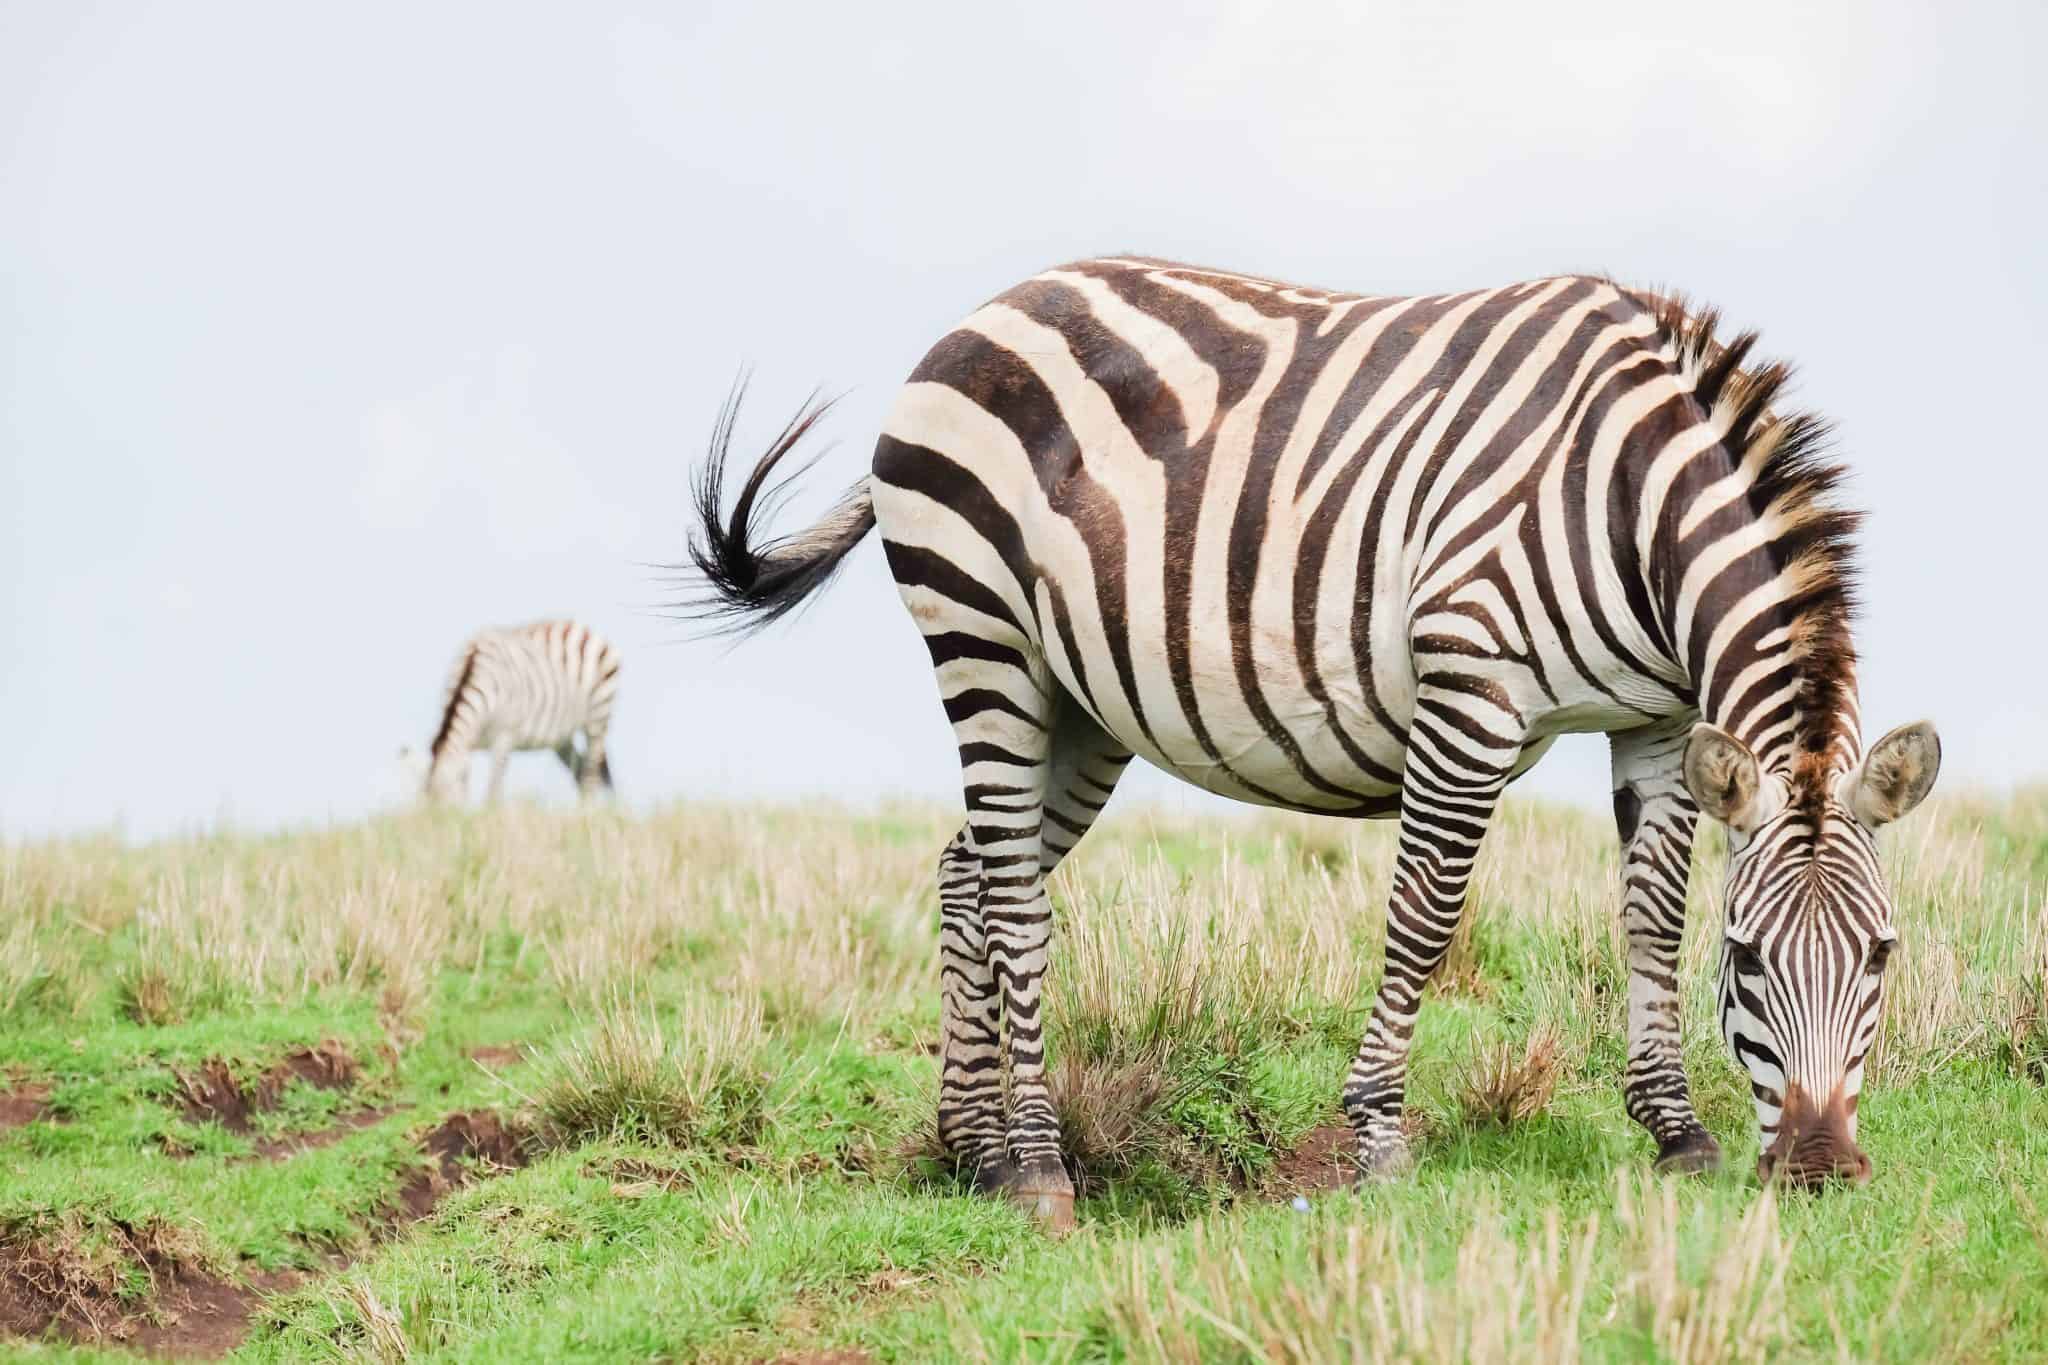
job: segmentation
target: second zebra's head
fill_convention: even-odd
[[[457,801],[462,795],[458,778],[466,775],[459,766],[451,763],[435,763],[426,751],[409,744],[399,748],[397,758],[404,786],[426,803]]]
[[[1871,1161],[1857,1145],[1857,1107],[1865,1059],[1876,1034],[1884,970],[1895,940],[1892,900],[1878,858],[1876,832],[1914,809],[1931,790],[1940,764],[1940,743],[1933,726],[1924,722],[1891,730],[1856,765],[1796,793],[1783,775],[1762,770],[1754,753],[1741,741],[1705,722],[1694,727],[1684,755],[1684,782],[1702,811],[1727,826],[1729,850],[1725,892],[1725,929],[1718,997],[1722,1033],[1751,1082],[1761,1133],[1760,1178],[1809,1185],[1840,1177],[1859,1183],[1871,1174]]]

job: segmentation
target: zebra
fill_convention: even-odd
[[[428,802],[460,801],[467,786],[468,758],[474,750],[487,750],[493,758],[487,800],[498,801],[511,753],[550,748],[573,775],[583,798],[613,788],[606,743],[621,661],[617,650],[596,631],[574,620],[548,620],[515,627],[483,629],[464,643],[451,670],[436,732],[422,757],[409,747],[400,752],[401,761],[421,768],[421,793]],[[580,752],[574,742],[579,729],[585,739]]]
[[[1378,995],[1342,1092],[1362,1180],[1395,1176],[1411,1164],[1401,1125],[1407,1059],[1423,991],[1464,914],[1473,862],[1504,788],[1568,731],[1609,735],[1628,971],[1625,1111],[1653,1138],[1659,1170],[1716,1169],[1721,1148],[1696,1116],[1681,1059],[1678,965],[1695,828],[1702,812],[1727,830],[1719,1021],[1755,1098],[1762,1180],[1867,1179],[1855,1113],[1895,924],[1874,835],[1925,799],[1940,764],[1938,734],[1921,721],[1862,746],[1853,639],[1857,513],[1844,509],[1823,420],[1774,410],[1790,375],[1784,364],[1749,364],[1756,333],[1719,340],[1717,313],[1585,275],[1418,298],[1333,292],[1147,258],[1107,257],[1052,268],[997,296],[939,340],[889,408],[870,468],[810,530],[770,539],[762,522],[788,481],[770,478],[830,406],[812,399],[762,454],[725,514],[726,463],[741,389],[728,399],[697,477],[689,548],[698,594],[684,605],[708,630],[748,634],[814,594],[871,529],[928,651],[959,749],[967,819],[940,857],[942,1048],[938,1133],[987,1192],[1006,1194],[1058,1228],[1071,1225],[1073,1197],[1045,1075],[1041,999],[1051,917],[1045,878],[1091,826],[1133,754],[1210,791],[1270,807],[1400,821]]]

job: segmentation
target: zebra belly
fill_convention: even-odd
[[[1387,726],[1365,703],[1354,680],[1332,680],[1322,698],[1253,667],[1242,672],[1224,630],[1189,632],[1186,676],[1191,684],[1192,709],[1182,702],[1171,678],[1155,679],[1150,706],[1129,708],[1123,695],[1106,696],[1099,685],[1085,691],[1070,661],[1049,650],[1051,668],[1064,689],[1074,698],[1092,697],[1097,718],[1114,738],[1161,770],[1217,794],[1262,805],[1311,812],[1369,815],[1390,813],[1397,804],[1405,732]],[[1174,705],[1159,704],[1160,694],[1174,694]],[[1408,715],[1394,718],[1404,728]],[[1155,655],[1154,669],[1165,663]]]

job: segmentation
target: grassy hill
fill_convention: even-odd
[[[1902,936],[1861,1115],[1877,1178],[1864,1189],[1776,1196],[1755,1186],[1753,1115],[1710,1017],[1719,854],[1703,851],[1687,948],[1689,1059],[1702,1114],[1730,1157],[1720,1177],[1659,1179],[1620,1099],[1625,991],[1612,830],[1591,815],[1514,803],[1487,845],[1468,923],[1420,1024],[1411,1090],[1420,1165],[1402,1184],[1339,1190],[1337,1091],[1376,978],[1393,829],[1278,817],[1203,823],[1130,812],[1108,821],[1060,871],[1049,1007],[1058,1091],[1082,1180],[1081,1231],[1050,1242],[1011,1209],[973,1197],[932,1153],[937,1028],[934,861],[954,822],[944,811],[682,806],[653,819],[524,810],[413,816],[298,836],[200,838],[136,848],[90,839],[0,848],[0,1329],[10,1350],[59,1356],[135,1350],[279,1360],[841,1359],[1427,1360],[2028,1359],[2048,1352],[2048,797],[1939,802],[1886,837]]]

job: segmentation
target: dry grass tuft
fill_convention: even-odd
[[[183,1017],[183,1009],[173,982],[160,968],[140,964],[132,964],[117,974],[116,981],[118,1008],[125,1017],[145,1026],[160,1026],[179,1022]]]
[[[1775,1192],[1767,1186],[1747,1204],[1732,1228],[1706,1225],[1704,1211],[1693,1214],[1691,1233],[1681,1223],[1675,1182],[1622,1175],[1618,1185],[1617,1218],[1627,1237],[1621,1263],[1633,1267],[1618,1296],[1617,1311],[1632,1317],[1645,1337],[1656,1344],[1659,1359],[1674,1364],[1770,1360],[1790,1336],[1783,1283],[1792,1255],[1780,1231]]]
[[[1086,1190],[1090,1173],[1129,1169],[1141,1155],[1162,1145],[1167,1124],[1159,1105],[1168,1092],[1168,1078],[1155,1061],[1135,1061],[1121,1066],[1062,1057],[1055,1065],[1048,1083],[1060,1119],[1063,1144],[1079,1188]]]
[[[1571,1361],[1577,1358],[1597,1225],[1591,1218],[1568,1242],[1552,1209],[1541,1231],[1522,1243],[1507,1235],[1497,1215],[1483,1212],[1458,1248],[1456,1275],[1447,1280],[1431,1274],[1394,1230],[1383,1224],[1326,1223],[1317,1228],[1301,1266],[1273,1264],[1290,1253],[1263,1251],[1249,1256],[1221,1224],[1198,1228],[1177,1265],[1172,1250],[1138,1251],[1113,1258],[1108,1278],[1110,1316],[1119,1338],[1137,1359],[1185,1362],[1240,1356],[1290,1365],[1337,1360],[1432,1362]]]
[[[1114,1251],[1106,1256],[1106,1305],[1115,1337],[1135,1359],[1177,1362],[1240,1358],[1287,1363],[1346,1361],[1459,1362],[1576,1361],[1594,1327],[1618,1321],[1636,1330],[1658,1359],[1676,1364],[1767,1359],[1790,1340],[1783,1281],[1791,1258],[1769,1190],[1734,1216],[1717,1216],[1704,1208],[1682,1223],[1672,1182],[1624,1176],[1612,1222],[1594,1213],[1568,1232],[1554,1207],[1526,1237],[1511,1236],[1497,1213],[1483,1208],[1458,1246],[1454,1273],[1446,1277],[1396,1227],[1343,1214],[1313,1222],[1300,1240],[1254,1243],[1224,1223],[1203,1223],[1177,1245]],[[1605,1262],[1628,1267],[1600,1321],[1588,1320],[1594,1266]]]
[[[583,1034],[562,1043],[534,1063],[529,1099],[555,1140],[567,1144],[612,1136],[682,1147],[750,1141],[766,1118],[766,1081],[761,1072],[762,1024],[758,1005],[691,1002],[664,1021],[639,1004],[615,999]]]
[[[2001,1012],[2005,1035],[2001,1048],[2002,1056],[2012,1073],[2035,1084],[2048,1086],[2048,967],[2041,972],[2030,976],[2011,987]]]
[[[1528,1120],[1544,1111],[1554,1096],[1562,1069],[1558,1034],[1551,1025],[1540,1026],[1519,1049],[1511,1042],[1503,1042],[1490,1049],[1479,1063],[1478,1070],[1463,1089],[1460,1100],[1461,1109],[1469,1122],[1508,1126]]]

